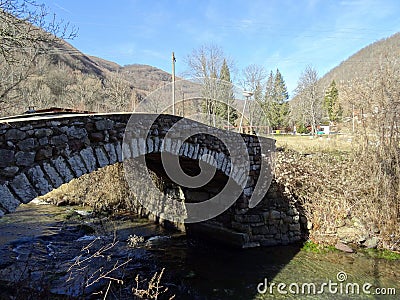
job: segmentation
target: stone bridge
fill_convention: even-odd
[[[202,209],[202,203],[221,194],[226,186],[225,193],[232,193],[232,203],[217,213],[207,211],[209,217],[203,222],[194,221],[186,223],[186,229],[189,234],[197,234],[241,247],[263,246],[292,243],[301,240],[303,224],[299,207],[284,198],[282,190],[273,180],[271,187],[272,158],[275,147],[274,140],[226,131],[206,126],[192,120],[170,115],[159,115],[122,113],[110,114],[55,116],[38,117],[34,116],[0,121],[0,216],[14,211],[22,203],[26,203],[82,175],[112,164],[140,159],[144,161],[147,167],[163,184],[157,186],[167,197],[176,199],[188,207],[192,204],[199,205],[186,212],[190,217]],[[211,167],[215,171],[210,176],[210,180],[200,187],[177,183],[171,178],[162,156],[168,155],[167,161],[174,162],[183,172],[183,177],[194,178],[202,173],[204,167]],[[154,218],[161,222],[164,218],[164,211],[156,207]],[[244,145],[245,151],[234,157],[236,146]],[[152,198],[146,189],[136,190],[143,193],[137,197]],[[139,183],[142,176],[138,172],[132,180]],[[149,215],[154,209],[144,205]],[[164,203],[152,202],[156,206],[164,205]],[[184,134],[179,128],[185,128]]]

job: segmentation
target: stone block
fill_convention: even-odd
[[[160,148],[160,140],[158,136],[157,135],[154,139],[154,152],[159,152]]]
[[[29,131],[33,129],[33,126],[28,124],[29,125],[26,125],[22,127],[19,128],[19,130],[24,131]]]
[[[287,233],[289,229],[289,224],[284,222],[282,222],[279,226],[280,232],[283,233]]]
[[[88,173],[88,172],[82,159],[79,155],[77,155],[70,157],[68,160],[68,162],[70,166],[72,171],[74,172],[76,176],[75,177],[77,178],[83,175],[84,174]]]
[[[103,148],[99,147],[97,148],[95,148],[95,153],[97,160],[98,164],[101,168],[106,166],[109,165],[109,161]],[[126,150],[126,148],[129,149],[129,147],[124,147]]]
[[[36,130],[34,134],[35,136],[36,137],[40,139],[43,138],[51,136],[53,134],[53,130],[46,128],[40,128]]]
[[[116,143],[115,146],[115,148],[117,156],[118,162],[122,162],[123,161],[122,156],[122,148],[120,143]]]
[[[52,190],[53,188],[50,183],[46,179],[44,174],[40,167],[41,166],[35,166],[27,171],[27,175],[32,183],[33,187],[35,188],[39,195],[43,195],[46,194]]]
[[[175,139],[175,140],[172,141],[171,152],[173,154],[177,155],[179,153],[181,145],[181,141]]]
[[[87,132],[85,128],[78,128],[74,126],[72,127],[68,127],[65,132],[69,137],[76,139],[82,139],[87,136]]]
[[[149,137],[146,139],[147,153],[153,153],[154,149],[154,141]]]
[[[188,157],[190,156],[188,156],[189,150],[189,145],[188,143],[184,143],[183,146],[184,146],[183,155],[183,156]]]
[[[261,223],[262,221],[262,216],[257,214],[253,214],[255,215],[235,215],[235,219],[237,222],[246,223]]]
[[[298,215],[298,212],[296,208],[291,208],[287,211],[287,215],[291,216],[295,216]]]
[[[171,147],[172,143],[171,139],[167,138],[165,138],[161,141],[163,141],[162,146],[162,151],[165,152],[171,152]]]
[[[281,214],[280,212],[275,210],[271,210],[269,216],[269,220],[279,220],[281,218]]]
[[[7,186],[3,185],[0,185],[0,207],[6,212],[14,212],[19,205],[20,203],[20,201],[16,199],[15,198],[10,191]]]
[[[18,141],[22,140],[26,138],[26,134],[25,132],[18,129],[12,128],[13,129],[9,129],[5,134],[5,140],[11,140]]]
[[[19,167],[15,166],[9,166],[11,167],[6,167],[2,169],[0,169],[0,176],[8,177],[10,178],[17,174],[19,170]]]
[[[49,127],[57,127],[61,125],[61,122],[60,121],[56,121],[52,120],[54,121],[50,121],[45,124]]]
[[[199,144],[196,144],[194,148],[194,153],[193,151],[192,159],[193,159],[197,160],[199,156],[199,152],[200,148]]]
[[[30,201],[38,196],[38,195],[34,188],[33,188],[25,174],[21,174],[17,176],[16,176],[12,182],[11,181],[10,186],[11,188],[18,197],[21,202],[26,203],[30,202]]]
[[[225,157],[224,153],[218,153],[217,156],[217,168],[221,170],[223,165],[224,159],[225,161]]]
[[[129,143],[130,147],[130,152],[132,156],[132,158],[135,158],[139,156],[139,150],[138,143],[137,139],[133,138],[129,141],[124,141],[127,143]],[[130,158],[130,156],[126,156],[126,158]]]
[[[72,180],[74,177],[64,158],[60,157],[57,158],[50,161],[54,167],[60,175],[65,183],[66,183]]]
[[[114,164],[118,161],[117,154],[115,148],[113,144],[107,144],[103,146],[108,156],[110,165],[113,164]]]
[[[291,243],[295,243],[300,241],[301,240],[301,236],[299,235],[295,235],[289,238],[290,242]]]
[[[38,140],[40,146],[48,145],[49,143],[49,139],[46,137],[42,137],[44,138],[40,138],[39,141]]]
[[[60,135],[54,136],[53,136],[50,141],[50,144],[56,146],[61,146],[65,145],[68,141],[68,139],[67,135],[63,134]]]
[[[35,158],[36,161],[46,160],[52,157],[53,153],[53,148],[50,146],[45,146],[37,151]]]
[[[123,143],[122,146],[122,160],[126,160],[132,158],[132,154],[129,146],[127,143]]]
[[[95,122],[95,126],[96,130],[102,131],[105,130],[109,130],[113,128],[114,126],[114,121],[106,119],[104,119]]]
[[[85,143],[84,139],[71,139],[73,140],[69,140],[68,145],[69,145],[69,149],[73,152],[78,152],[84,148],[85,148]]]
[[[33,165],[33,164],[35,160],[36,153],[34,152],[24,152],[20,151],[15,155],[16,165],[19,166],[23,166],[25,167]]]
[[[365,247],[368,248],[377,248],[379,241],[380,240],[376,237],[372,237],[372,238],[367,239],[364,244]]]
[[[293,223],[295,224],[290,224],[289,227],[289,231],[294,232],[298,231],[299,233],[300,229],[300,223]]]
[[[34,149],[36,145],[36,142],[34,138],[30,138],[23,140],[17,143],[18,148],[22,151],[30,151]]]
[[[105,140],[104,134],[103,134],[99,132],[93,132],[89,134],[89,137],[90,141],[91,141],[96,143],[101,142]]]
[[[274,235],[276,235],[278,233],[278,229],[277,226],[272,225],[271,227],[271,225],[267,228],[269,228],[269,234]]]
[[[15,161],[15,152],[12,150],[4,149],[0,149],[0,167],[7,167],[13,165]]]
[[[261,226],[252,227],[252,234],[255,235],[264,235],[269,234],[269,228],[265,225]]]
[[[146,143],[145,139],[141,138],[139,138],[138,141],[139,154],[141,155],[145,155],[146,153]]]
[[[193,158],[195,151],[195,146],[193,144],[189,144],[189,147],[187,155],[189,158]]]
[[[80,151],[80,155],[85,165],[88,172],[92,172],[97,169],[96,160],[92,148],[87,148],[83,149]]]
[[[248,233],[249,235],[251,232],[251,227],[250,225],[237,222],[232,222],[231,226],[233,227],[231,228],[240,232]]]
[[[44,171],[47,175],[51,182],[53,187],[56,188],[57,188],[63,184],[63,180],[62,179],[58,173],[55,168],[54,168],[48,163],[43,163],[43,169]]]
[[[284,245],[288,245],[290,241],[289,237],[286,235],[282,235],[281,240],[281,244]]]
[[[249,188],[245,188],[244,191],[244,195],[249,197],[251,196],[253,192],[253,188],[251,187],[247,187]],[[239,180],[238,182],[240,182]]]

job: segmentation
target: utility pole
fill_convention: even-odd
[[[245,96],[245,101],[242,114],[241,117],[239,127],[239,133],[241,133],[242,129],[243,120],[245,112],[246,106],[247,103],[249,98],[253,95],[253,92],[247,91],[243,91],[243,96]]]
[[[176,59],[173,51],[172,54],[172,114],[175,115],[175,65]]]
[[[229,96],[227,99],[227,122],[228,120],[227,125],[227,129],[229,132],[230,128],[230,111]]]
[[[185,117],[185,94],[186,93],[182,92],[182,117]]]

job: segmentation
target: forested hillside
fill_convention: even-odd
[[[25,79],[9,93],[5,96],[6,108],[1,110],[1,115],[16,114],[21,113],[27,110],[28,106],[33,106],[37,109],[53,106],[90,110],[95,112],[130,110],[134,107],[135,103],[141,100],[151,91],[171,81],[171,75],[157,68],[145,65],[131,65],[123,67],[115,63],[98,58],[85,55],[66,42],[62,42],[51,48],[47,54],[40,57],[35,61]],[[10,78],[8,68],[1,68],[0,72],[3,78]]]
[[[343,81],[348,81],[357,78],[368,78],[383,62],[391,60],[396,60],[400,58],[400,33],[397,33],[392,36],[378,41],[362,49],[341,63],[341,64],[334,68],[321,78],[320,82],[321,86],[326,87],[334,80],[339,83]]]
[[[171,81],[171,75],[157,68],[145,65],[131,65],[123,67],[115,63],[98,58],[85,55],[64,40],[76,37],[76,32],[67,26],[63,28],[57,23],[51,23],[44,26],[40,23],[46,15],[40,6],[30,7],[28,11],[14,9],[13,5],[4,2],[0,11],[1,38],[0,53],[0,116],[24,113],[30,105],[38,109],[54,106],[81,109],[98,112],[132,110],[138,102],[150,92]]]
[[[388,119],[388,114],[396,114],[398,110],[398,101],[400,93],[400,32],[392,36],[378,41],[362,49],[344,61],[321,78],[318,77],[318,73],[314,67],[310,66],[301,74],[295,96],[290,103],[290,115],[291,121],[299,126],[306,126],[311,125],[314,130],[319,124],[338,123],[342,130],[354,132],[358,127],[374,123],[377,127],[382,126],[382,122]],[[395,115],[393,120],[399,119]],[[379,118],[377,122],[372,118]],[[379,114],[387,114],[385,116]]]

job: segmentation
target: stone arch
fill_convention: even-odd
[[[59,156],[38,162],[24,169],[9,181],[5,182],[0,185],[0,214],[12,212],[22,203],[28,203],[36,197],[46,194],[64,184],[70,182],[73,178],[78,178],[84,174],[90,173],[103,167],[114,164],[122,161],[121,143],[117,142],[115,143],[109,143],[102,145],[96,145],[84,148],[77,152],[73,153],[69,156]]]
[[[127,145],[124,138],[127,125],[131,116],[130,112],[119,114],[54,116],[19,119],[7,119],[7,123],[0,121],[0,217],[6,213],[13,212],[20,203],[27,203],[36,197],[44,194],[75,178],[94,171],[100,168],[120,162],[125,158],[142,156],[163,152],[168,152],[189,160],[197,161],[201,160],[212,165],[220,172],[233,180],[243,189],[242,194],[227,219],[222,220],[216,228],[213,224],[209,232],[220,233],[229,231],[238,246],[269,245],[297,241],[300,235],[299,216],[290,205],[285,211],[270,207],[269,201],[264,201],[263,206],[250,208],[248,200],[254,193],[255,187],[259,182],[262,156],[259,138],[243,134],[229,133],[229,137],[235,142],[244,142],[250,163],[250,173],[239,172],[240,165],[232,167],[229,156],[221,141],[217,138],[220,129],[211,128],[210,134],[203,134],[199,137],[181,140],[177,131],[169,138],[166,133],[182,118],[168,115],[159,115],[154,122],[154,116],[143,114],[135,114],[139,121],[134,124],[134,130],[147,134],[147,138],[140,138],[138,133],[132,132],[133,137]],[[184,126],[198,128],[200,123],[184,118]],[[274,199],[276,192],[271,192],[265,197]],[[146,124],[146,120],[152,121],[150,132]],[[265,139],[266,143],[273,144],[273,140]]]
[[[44,194],[75,178],[103,167],[118,162],[122,162],[123,157],[134,157],[162,151],[177,153],[181,156],[189,159],[200,160],[213,165],[224,174],[234,179],[239,185],[243,185],[248,178],[238,176],[238,172],[232,172],[229,158],[223,151],[219,151],[212,147],[220,142],[211,139],[208,144],[204,144],[205,140],[213,137],[203,136],[203,142],[189,141],[183,141],[182,147],[177,150],[179,137],[163,139],[171,126],[182,119],[176,116],[160,115],[156,121],[155,127],[146,138],[133,138],[128,147],[122,145],[126,127],[132,114],[124,113],[120,114],[89,115],[74,115],[66,117],[50,116],[44,118],[8,119],[6,123],[0,123],[0,215],[14,211],[20,203],[27,203],[36,197]],[[249,148],[253,148],[252,143],[252,137],[236,135],[239,140],[243,139]],[[146,130],[146,126],[139,122],[136,126],[137,130]],[[185,120],[189,126],[198,126],[197,121]],[[138,114],[139,118],[145,120],[150,115]],[[247,194],[251,193],[251,189],[246,189]]]

